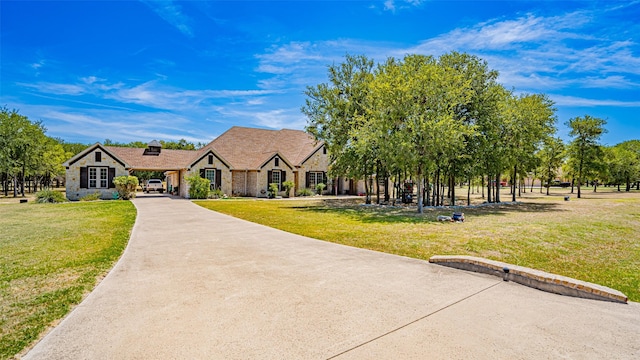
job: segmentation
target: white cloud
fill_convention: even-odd
[[[385,0],[383,4],[385,11],[396,12],[397,9],[406,9],[419,6],[425,1],[423,0]]]
[[[606,99],[593,99],[570,96],[560,95],[550,95],[550,98],[554,101],[556,105],[565,106],[590,107],[602,106],[625,107],[640,107],[640,101],[625,101]]]
[[[17,85],[32,89],[37,91],[43,93],[58,95],[79,95],[87,93],[87,89],[83,85],[69,84],[63,84],[44,82],[40,82],[36,83],[17,83]]]
[[[169,140],[178,140],[183,138],[191,142],[209,142],[213,137],[212,129],[195,125],[194,120],[180,114],[169,112],[147,112],[130,110],[89,108],[85,109],[60,105],[39,105],[19,104],[20,113],[29,117],[42,120],[46,126],[48,135],[62,138],[68,141],[95,142],[111,139],[120,142],[124,142],[156,139]]]
[[[189,37],[193,37],[194,35],[190,24],[192,20],[182,12],[182,8],[171,0],[139,0],[153,10],[157,15],[180,31],[180,32]]]

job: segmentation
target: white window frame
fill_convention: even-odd
[[[280,188],[281,184],[281,171],[279,170],[272,170],[272,179],[271,183],[274,183],[278,185],[278,188]],[[277,181],[276,179],[277,177]]]
[[[108,177],[109,171],[108,167],[88,167],[88,188],[96,188],[94,189],[108,188]]]
[[[205,178],[210,181],[210,187],[211,187],[215,186],[216,182],[216,169],[205,169]]]
[[[323,172],[319,171],[310,171],[309,174],[309,186],[311,189],[315,189],[317,184],[322,182],[324,177]]]

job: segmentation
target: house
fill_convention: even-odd
[[[199,150],[180,150],[162,149],[160,143],[153,141],[145,149],[104,146],[98,143],[91,146],[65,163],[67,182],[67,197],[71,200],[77,200],[85,195],[101,191],[103,198],[111,198],[115,189],[112,183],[113,177],[127,174],[135,170],[163,171],[166,176],[167,188],[185,198],[189,197],[187,177],[194,174],[210,180],[212,188],[219,189],[226,194],[237,196],[267,197],[269,184],[276,183],[280,189],[280,195],[284,195],[283,183],[288,180],[293,181],[294,185],[293,194],[304,188],[314,189],[317,183],[333,183],[337,188],[328,187],[327,191],[339,191],[339,193],[354,193],[358,191],[353,181],[341,179],[334,181],[326,178],[329,162],[326,148],[323,142],[318,142],[310,134],[297,130],[271,130],[234,126],[211,142]]]

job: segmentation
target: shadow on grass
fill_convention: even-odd
[[[451,216],[454,211],[464,213],[466,217],[497,216],[504,216],[514,213],[565,212],[558,204],[552,203],[543,204],[533,203],[525,203],[511,204],[503,203],[480,207],[458,207],[455,209],[448,207],[425,207],[423,214],[419,214],[416,207],[391,207],[372,205],[371,206],[336,204],[331,204],[326,203],[319,205],[287,206],[287,208],[299,211],[312,212],[320,214],[328,214],[340,216],[345,216],[353,218],[364,223],[402,223],[413,224],[437,221],[438,215],[444,215]]]

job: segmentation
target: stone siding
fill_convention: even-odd
[[[231,197],[233,191],[232,174],[231,170],[214,155],[212,164],[209,164],[209,156],[207,155],[193,165],[189,171],[183,172],[183,177],[181,183],[184,183],[184,185],[185,191],[180,190],[181,195],[188,198],[188,190],[189,186],[185,178],[193,174],[200,175],[200,169],[214,169],[221,170],[221,191]]]
[[[81,188],[80,179],[80,169],[84,167],[93,167],[91,166],[102,167],[115,168],[115,176],[129,175],[128,170],[111,156],[100,148],[96,148],[85,155],[66,168],[66,195],[69,200],[75,201],[85,196],[99,192],[102,199],[112,199],[116,191],[115,187],[111,188]],[[96,152],[101,152],[101,161],[96,162]]]
[[[299,190],[306,188],[306,173],[310,171],[317,171],[328,172],[329,162],[328,155],[324,153],[324,147],[321,147],[301,165],[298,169],[298,173],[297,182],[295,185],[295,190],[296,194]],[[328,185],[325,189],[325,193],[328,193],[331,189]],[[328,177],[328,182],[335,181],[329,178]]]
[[[294,170],[287,165],[283,159],[279,158],[279,166],[275,165],[275,158],[273,158],[263,166],[261,170],[257,174],[257,197],[268,197],[268,171],[279,170],[284,173],[286,173],[285,177],[285,181],[294,181]],[[284,191],[281,191],[277,194],[280,196],[284,196]]]

